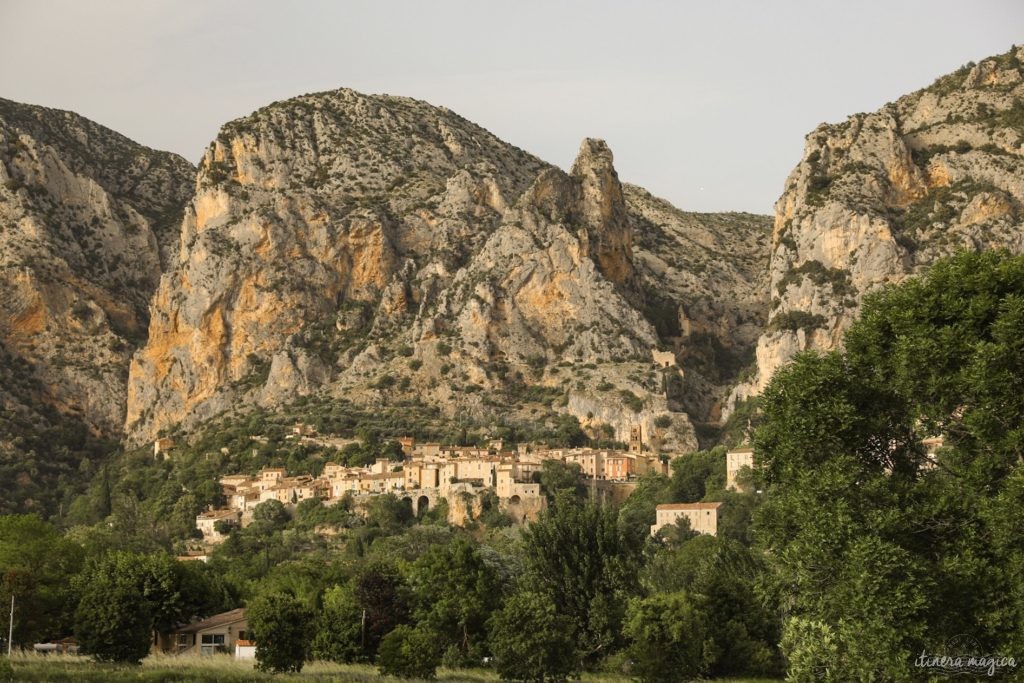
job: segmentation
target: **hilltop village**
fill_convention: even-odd
[[[379,459],[365,467],[347,467],[328,461],[318,477],[308,473],[288,473],[285,468],[264,468],[255,475],[237,474],[223,476],[219,480],[227,505],[198,514],[195,527],[202,533],[204,543],[212,545],[222,542],[229,526],[247,526],[257,505],[274,499],[290,509],[305,500],[318,499],[331,506],[345,499],[359,512],[375,495],[392,494],[409,505],[417,517],[445,501],[449,523],[461,526],[480,514],[486,496],[496,496],[500,509],[518,523],[533,521],[547,503],[537,479],[547,460],[578,465],[581,481],[595,501],[620,503],[635,489],[638,477],[648,473],[669,474],[670,456],[645,453],[640,426],[633,426],[627,449],[569,448],[550,448],[544,443],[521,443],[509,451],[501,440],[492,440],[485,446],[447,446],[436,443],[420,443],[410,437],[399,438],[403,460]],[[685,516],[694,531],[715,535],[721,503],[659,505],[657,520],[652,532]],[[752,449],[743,447],[727,453],[727,487],[735,489],[740,468],[752,466]],[[319,437],[310,425],[296,424],[288,438],[319,443],[331,442],[330,437]],[[167,457],[174,441],[162,438],[154,443],[154,455]],[[350,442],[338,441],[337,447]]]

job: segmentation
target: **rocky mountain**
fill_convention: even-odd
[[[174,259],[183,208],[193,191],[194,167],[178,156],[149,149],[73,113],[0,100],[0,476],[0,513],[21,512],[60,515],[122,433],[129,359],[145,338],[149,319],[149,302],[163,269]]]
[[[730,405],[760,391],[778,368],[803,349],[833,350],[858,312],[863,297],[873,290],[921,271],[937,259],[959,250],[1006,248],[1018,253],[1024,250],[1024,47],[972,64],[870,114],[856,114],[840,124],[822,124],[808,135],[802,160],[788,178],[784,193],[776,204],[769,271],[770,299],[768,326],[756,344],[756,373],[732,393]]]
[[[621,185],[604,142],[585,139],[570,173],[552,167],[449,111],[410,99],[337,90],[276,103],[224,126],[201,161],[194,195],[182,223],[178,258],[154,294],[148,341],[132,360],[127,401],[126,431],[133,440],[150,438],[162,430],[191,427],[224,411],[276,406],[302,395],[332,396],[367,405],[383,405],[414,395],[461,419],[536,419],[539,405],[576,416],[591,429],[625,439],[631,424],[642,423],[649,441],[684,449],[696,445],[689,415],[705,421],[753,349],[767,303],[763,278],[769,234],[767,218],[740,214],[704,216],[683,213],[638,188]]]
[[[0,353],[10,380],[0,387],[0,400],[7,420],[28,419],[41,405],[84,423],[93,433],[118,436],[124,423],[128,362],[135,348],[145,339],[149,320],[148,305],[162,271],[176,256],[178,230],[184,205],[192,193],[194,167],[177,155],[151,150],[76,114],[0,99],[0,287]]]

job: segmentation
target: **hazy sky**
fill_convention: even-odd
[[[570,166],[582,137],[604,137],[613,150],[621,179],[642,185],[688,211],[742,210],[769,213],[802,149],[804,135],[821,121],[838,121],[855,112],[870,111],[970,61],[1001,52],[1024,40],[1024,2],[1017,0],[658,2],[456,1],[418,2],[96,1],[0,0],[0,97],[73,110],[151,147],[172,150],[195,162],[220,125],[277,99],[344,86],[365,92],[407,95],[451,108],[507,140],[559,166]]]

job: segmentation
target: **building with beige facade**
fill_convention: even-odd
[[[752,469],[754,464],[753,457],[753,449],[750,447],[742,447],[727,452],[726,457],[726,467],[727,479],[726,486],[727,490],[739,490],[739,485],[737,481],[737,477],[744,466]]]
[[[221,653],[234,653],[239,642],[248,643],[251,636],[248,625],[245,608],[241,608],[212,616],[208,618],[181,625],[171,631],[156,634],[150,652],[180,655],[211,655]]]
[[[358,509],[373,496],[391,493],[412,502],[414,512],[419,513],[445,499],[449,504],[449,521],[458,525],[471,518],[485,493],[494,492],[501,507],[517,521],[533,520],[547,504],[536,479],[548,460],[579,464],[583,476],[596,489],[595,500],[619,499],[634,487],[637,477],[652,471],[667,472],[667,466],[655,455],[642,452],[641,428],[631,429],[630,450],[580,448],[552,449],[543,443],[517,444],[517,450],[504,451],[502,440],[491,440],[486,448],[475,446],[445,446],[438,443],[419,443],[411,437],[403,437],[400,442],[405,458],[402,462],[380,459],[367,466],[350,467],[333,462],[326,463],[319,477],[301,473],[290,477],[284,468],[264,468],[252,477],[243,474],[225,475],[220,482],[230,510],[240,516],[240,524],[246,525],[251,521],[253,510],[260,504],[273,499],[289,507],[310,499],[322,499],[329,505],[351,495]],[[218,542],[223,539],[212,528],[226,511],[210,511],[199,516],[196,523],[210,542]]]
[[[240,523],[241,519],[241,511],[236,509],[229,508],[225,509],[211,510],[200,513],[196,518],[196,528],[202,533],[204,542],[213,544],[222,542],[225,538],[216,528],[218,522],[225,522],[236,525]]]
[[[651,528],[651,534],[655,535],[663,527],[676,524],[680,518],[685,518],[689,521],[690,529],[700,534],[716,535],[722,506],[722,502],[699,502],[697,503],[662,504],[656,507],[656,522]]]

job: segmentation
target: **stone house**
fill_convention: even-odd
[[[680,518],[684,517],[688,519],[691,530],[702,534],[717,535],[717,528],[720,517],[722,502],[699,502],[697,503],[663,504],[656,506],[656,522],[651,528],[651,534],[655,535],[662,527],[675,524]]]
[[[180,626],[167,633],[156,634],[151,649],[152,653],[166,653],[180,655],[211,655],[219,652],[234,653],[238,641],[247,641],[250,636],[245,608],[239,608],[198,621]]]
[[[203,541],[210,543],[218,543],[222,542],[226,537],[215,529],[218,522],[225,521],[238,525],[241,521],[241,511],[236,509],[220,509],[218,510],[211,510],[200,513],[196,518],[196,527],[203,535]]]
[[[165,437],[166,438],[160,438],[154,441],[154,458],[155,458],[163,454],[165,460],[169,457],[168,454],[169,450],[175,446],[175,442],[173,439]]]

